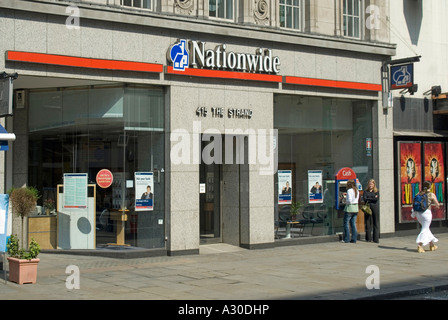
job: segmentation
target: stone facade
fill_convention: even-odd
[[[75,3],[80,10],[79,29],[66,24],[72,13],[66,9],[74,3],[61,1],[17,1],[5,0],[0,5],[0,31],[3,36],[0,45],[2,56],[9,50],[91,58],[167,64],[167,49],[178,39],[199,39],[212,48],[225,43],[229,51],[253,53],[260,47],[272,49],[281,60],[279,75],[349,82],[381,84],[380,66],[382,61],[394,55],[395,47],[389,43],[389,33],[385,23],[389,15],[389,0],[363,1],[364,8],[375,5],[382,22],[378,29],[366,29],[366,20],[362,21],[361,39],[343,38],[340,13],[342,1],[324,0],[304,0],[303,27],[301,31],[279,28],[279,0],[236,1],[234,21],[208,18],[208,0],[166,0],[154,1],[152,10],[120,6],[120,0],[90,0]],[[212,106],[218,102],[227,107],[253,109],[254,116],[250,119],[207,118],[201,120],[201,130],[217,129],[223,132],[227,129],[273,129],[273,94],[298,94],[371,100],[381,105],[381,94],[377,92],[279,84],[196,78],[179,78],[163,73],[157,75],[128,71],[99,70],[6,61],[3,57],[0,61],[0,70],[20,73],[16,88],[34,88],[38,87],[104,83],[135,83],[167,87],[166,135],[179,128],[192,132],[192,123],[198,120],[195,110],[200,106]],[[173,164],[168,161],[173,142],[167,139],[166,146],[166,212],[166,227],[167,249],[171,252],[197,252],[199,247],[198,212],[199,166],[194,164]],[[251,247],[273,242],[273,176],[260,175],[256,164],[239,168],[248,178],[248,196],[247,201],[236,207],[229,206],[223,219],[228,220],[223,230],[223,241],[234,244]],[[392,115],[383,111],[381,107],[373,107],[377,111],[374,123],[375,175],[382,193],[381,211],[386,213],[381,220],[382,233],[394,233],[393,190]],[[3,190],[27,183],[27,108],[16,110],[13,120],[8,118],[7,128],[15,132],[17,138],[6,158],[2,155]],[[233,168],[222,168],[230,186],[235,179]],[[223,197],[232,197],[231,191],[223,191]],[[230,226],[238,216],[238,225]]]

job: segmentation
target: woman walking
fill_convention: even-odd
[[[430,191],[431,183],[426,180],[423,184],[423,190],[418,193],[421,195],[427,195],[428,199],[428,208],[424,211],[414,211],[411,216],[414,217],[416,216],[418,221],[421,225],[421,231],[418,236],[416,240],[417,246],[418,244],[417,251],[418,253],[422,253],[426,251],[422,247],[429,244],[430,251],[435,251],[438,247],[434,244],[439,241],[432,233],[430,230],[430,227],[432,220],[431,204],[434,204],[438,208],[440,205],[435,195]]]
[[[379,192],[376,186],[376,183],[374,179],[370,179],[368,182],[367,187],[362,196],[362,201],[370,206],[372,213],[371,215],[366,213],[364,215],[365,219],[366,241],[371,242],[379,243],[379,234],[380,236],[379,227]],[[373,232],[373,237],[371,236]]]
[[[342,242],[346,243],[350,242],[352,243],[356,243],[357,237],[356,219],[359,209],[358,204],[359,196],[359,192],[354,181],[350,179],[347,183],[347,188],[346,201],[344,217],[344,238]],[[350,239],[350,227],[352,235]]]

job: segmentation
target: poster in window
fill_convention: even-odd
[[[416,222],[411,216],[413,200],[416,193],[420,191],[422,180],[421,142],[400,142],[399,152],[400,170],[400,202],[401,208],[399,218],[399,222]]]
[[[291,204],[292,200],[292,171],[290,170],[279,170],[278,173],[278,204]]]
[[[432,211],[433,220],[438,219],[445,219],[445,214],[444,203],[445,185],[444,176],[445,178],[444,166],[443,145],[440,143],[429,142],[423,144],[424,148],[424,180],[432,183],[431,191],[435,194],[440,205],[439,209],[432,205],[431,211]]]
[[[87,208],[87,204],[88,190],[88,177],[87,173],[70,173],[68,174],[64,174],[64,202],[63,208],[78,209],[83,209]]]
[[[308,170],[308,177],[309,203],[323,203],[322,177],[322,170]]]
[[[153,172],[135,172],[135,193],[136,197],[135,202],[135,211],[154,211],[154,179]]]

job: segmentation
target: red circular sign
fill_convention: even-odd
[[[101,169],[97,174],[96,179],[97,184],[102,188],[107,188],[111,186],[113,182],[113,175],[110,170],[105,169]]]

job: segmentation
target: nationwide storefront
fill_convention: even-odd
[[[193,22],[172,18],[174,22],[168,25],[162,17],[141,16],[133,23],[127,23],[123,13],[111,11],[101,17],[95,10],[86,10],[81,30],[67,29],[62,11],[49,6],[52,12],[27,12],[9,9],[2,19],[20,24],[21,28],[0,46],[4,59],[1,64],[6,71],[20,74],[15,83],[14,116],[6,118],[6,127],[18,136],[5,157],[5,187],[27,185],[35,186],[41,194],[36,214],[28,221],[28,234],[39,237],[47,250],[67,250],[88,249],[102,251],[117,247],[180,254],[198,253],[200,243],[223,242],[247,248],[271,246],[285,237],[286,228],[275,228],[281,212],[294,201],[303,203],[300,220],[311,222],[302,228],[292,227],[292,235],[298,237],[333,236],[342,231],[342,211],[335,196],[336,174],[341,168],[349,168],[355,173],[361,188],[373,176],[386,187],[393,179],[388,180],[380,154],[388,148],[391,135],[381,107],[380,62],[394,54],[394,47],[388,44],[308,36],[304,39],[288,34],[275,40],[264,28],[246,29],[230,36],[218,22],[208,26],[217,32],[198,32]],[[387,212],[382,222],[384,232],[393,232],[393,212]],[[290,198],[281,196],[284,185],[288,184]],[[3,23],[2,34],[8,34],[8,23]]]

